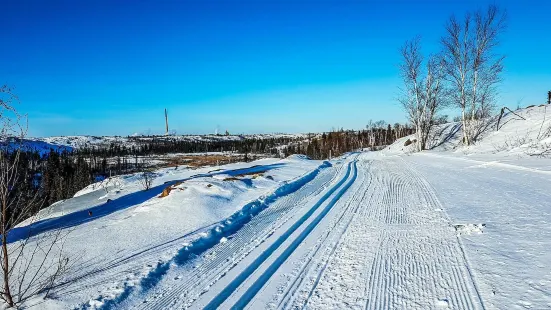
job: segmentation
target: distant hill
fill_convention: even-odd
[[[28,150],[35,150],[42,154],[49,152],[52,149],[58,151],[78,149],[88,147],[101,147],[108,146],[112,144],[119,145],[123,145],[127,147],[140,145],[152,140],[156,140],[202,142],[231,141],[240,141],[250,139],[263,140],[267,139],[288,138],[306,138],[307,134],[288,134],[278,133],[276,134],[260,134],[238,135],[216,135],[212,134],[204,135],[173,135],[151,136],[87,136],[89,135],[73,136],[33,137],[25,139],[25,144]]]

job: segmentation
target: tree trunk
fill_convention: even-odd
[[[3,259],[3,263],[4,291],[4,296],[6,300],[6,301],[10,307],[13,307],[14,305],[12,297],[10,290],[9,281],[9,270],[8,251],[6,242],[7,242],[5,235],[4,233],[2,236],[2,245]]]
[[[463,133],[463,143],[468,146],[469,146],[470,143],[469,138],[467,131],[467,124],[466,120],[465,109],[462,110],[462,115]]]
[[[7,245],[7,229],[8,231],[7,224],[7,210],[6,201],[4,201],[2,208],[2,243],[3,265],[2,270],[3,268],[4,288],[4,297],[9,306],[13,308],[14,304],[10,289],[9,280],[9,255]]]
[[[423,145],[422,147],[423,141],[422,143],[423,138],[422,129],[420,125],[416,125],[416,129],[417,145],[416,144],[417,149],[419,152],[423,150]]]

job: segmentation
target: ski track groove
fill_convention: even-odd
[[[316,277],[311,289],[310,290],[302,308],[306,305],[313,294],[316,288],[320,281],[321,277],[325,271],[329,262],[332,258],[339,244],[339,242],[335,242],[335,246],[332,248],[328,258],[323,265],[323,266]],[[339,237],[339,241],[343,240],[342,239],[342,235],[344,235],[348,229],[352,220],[353,220],[353,217],[350,217],[344,230],[340,233]],[[352,213],[355,213],[359,206],[359,203],[358,205]],[[362,199],[366,196],[367,192],[364,192]]]
[[[360,207],[360,202],[364,200],[367,195],[372,193],[368,191],[364,191],[361,199],[357,200],[353,198],[351,203],[357,203],[352,213],[351,211],[350,217],[347,221],[346,225],[343,231],[338,234],[338,239],[335,244],[326,260],[323,264],[323,266],[318,273],[315,279],[301,308],[305,307],[312,296],[321,279],[323,275],[334,255],[338,247],[344,240],[343,236],[346,234],[352,222],[355,218],[354,214],[355,215]],[[367,182],[366,188],[369,188],[369,184],[372,180],[367,176],[364,178],[364,182]],[[356,190],[356,194],[361,194],[361,186]]]
[[[308,302],[317,290],[316,289],[319,283],[325,281],[324,277],[327,270],[332,268],[331,261],[333,261],[337,253],[337,249],[341,247],[346,241],[346,233],[354,234],[359,232],[358,227],[354,226],[357,221],[357,218],[362,217],[365,210],[362,206],[361,202],[367,198],[369,200],[373,194],[372,190],[363,191],[364,188],[370,189],[369,183],[373,180],[369,171],[368,166],[364,169],[366,171],[364,179],[362,183],[356,191],[357,192],[362,194],[360,199],[354,198],[351,201],[356,205],[350,215],[350,219],[347,219],[346,229],[336,234],[339,238],[325,261],[321,261],[321,266],[313,270],[314,274],[316,271],[319,273],[308,276],[313,280],[305,282],[307,284],[300,291],[293,293],[298,296],[292,302],[293,304],[291,308],[296,309],[305,308]],[[332,309],[337,306],[331,305]],[[365,275],[365,268],[363,268],[364,272]],[[350,251],[353,253],[357,251]],[[352,229],[348,228],[352,226]],[[362,259],[357,260],[361,261]]]
[[[307,279],[310,272],[319,269],[315,275],[315,278],[309,291],[305,301],[301,302],[304,307],[319,282],[320,278],[327,267],[327,265],[333,256],[342,239],[342,235],[346,233],[360,206],[359,202],[364,199],[368,192],[361,192],[360,190],[363,186],[365,182],[370,182],[370,178],[363,177],[359,186],[353,190],[352,198],[346,204],[346,206],[337,219],[326,230],[327,232],[320,239],[315,249],[309,253],[307,262],[300,267],[300,271],[296,276],[295,280],[289,285],[279,302],[277,300],[279,296],[274,296],[274,303],[278,303],[277,309],[285,308],[287,304],[291,303],[295,300],[297,291],[305,279]],[[323,254],[318,260],[317,264],[313,264],[316,259],[316,254],[321,250],[326,243],[328,246],[325,250],[328,254]],[[357,198],[361,195],[360,199]]]
[[[262,288],[266,282],[289,257],[304,240],[317,226],[326,216],[340,199],[354,183],[357,177],[357,161],[355,160],[348,164],[347,174],[343,179],[344,182],[339,182],[338,186],[334,188],[323,197],[329,199],[332,195],[333,197],[326,206],[302,231],[297,238],[290,243],[290,244],[245,292],[232,307],[232,309],[243,309]],[[224,296],[224,290],[229,289],[228,291],[232,293],[237,288],[230,283],[222,292],[205,307],[205,309],[215,309],[230,295]],[[293,232],[314,215],[311,213],[301,218],[296,224],[296,228],[292,227],[274,243],[277,249],[280,238],[286,240],[289,235],[286,234],[290,231]],[[261,265],[253,263],[243,272],[247,277]],[[323,199],[323,201],[319,201],[313,209],[314,211],[324,203],[327,199]],[[264,253],[259,257],[262,262],[265,260]],[[270,255],[274,252],[269,249],[267,251]],[[254,270],[250,273],[249,268]],[[219,301],[221,296],[223,300]]]

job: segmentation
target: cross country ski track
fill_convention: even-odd
[[[316,177],[292,193],[281,196],[232,235],[198,255],[181,262],[175,261],[152,282],[145,285],[116,304],[116,308],[131,309],[337,309],[484,309],[484,302],[479,293],[474,275],[460,238],[430,184],[406,162],[399,157],[380,158],[364,153],[351,155],[318,173]]]

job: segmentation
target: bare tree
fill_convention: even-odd
[[[151,164],[151,159],[150,157],[146,155],[145,157],[142,157],[141,162],[140,171],[138,177],[140,183],[143,189],[147,191],[151,188],[153,181],[155,177],[155,173],[152,171],[150,166]]]
[[[368,122],[367,126],[366,124],[366,129],[368,132],[368,137],[369,139],[368,144],[371,148],[372,151],[375,143],[375,139],[374,132],[375,123],[370,119]]]
[[[122,187],[122,184],[119,178],[115,177],[108,177],[103,180],[98,182],[91,185],[94,190],[97,189],[103,189],[105,192],[105,194],[108,194],[111,188],[114,188],[116,192],[120,191]]]
[[[69,266],[69,259],[63,255],[63,244],[65,233],[60,229],[52,229],[39,235],[31,228],[39,219],[39,209],[43,202],[38,189],[22,189],[25,181],[22,171],[26,168],[20,165],[20,159],[27,130],[27,123],[26,116],[19,115],[13,105],[18,99],[7,86],[0,86],[0,209],[0,217],[1,251],[0,255],[3,284],[0,290],[0,298],[6,302],[10,307],[17,306],[36,294],[43,293],[47,295],[57,279],[62,276]],[[14,227],[25,220],[25,227],[15,232]]]
[[[435,123],[435,117],[437,112],[445,104],[445,96],[443,84],[444,70],[444,65],[442,59],[438,56],[430,56],[426,62],[421,52],[420,38],[416,38],[410,41],[407,41],[401,49],[402,61],[400,68],[404,84],[402,91],[402,96],[399,100],[408,115],[409,121],[415,126],[417,142],[417,151],[426,150],[429,133]],[[422,72],[424,65],[426,70]]]
[[[481,122],[490,115],[495,107],[496,86],[501,80],[501,73],[503,69],[503,56],[496,55],[494,51],[499,42],[499,38],[505,27],[506,15],[496,6],[491,4],[485,12],[478,11],[473,14],[467,12],[462,22],[451,16],[446,26],[446,34],[441,40],[443,51],[446,73],[446,77],[451,89],[451,99],[456,106],[461,109],[461,119],[463,130],[463,142],[468,146],[475,141],[481,127]]]

